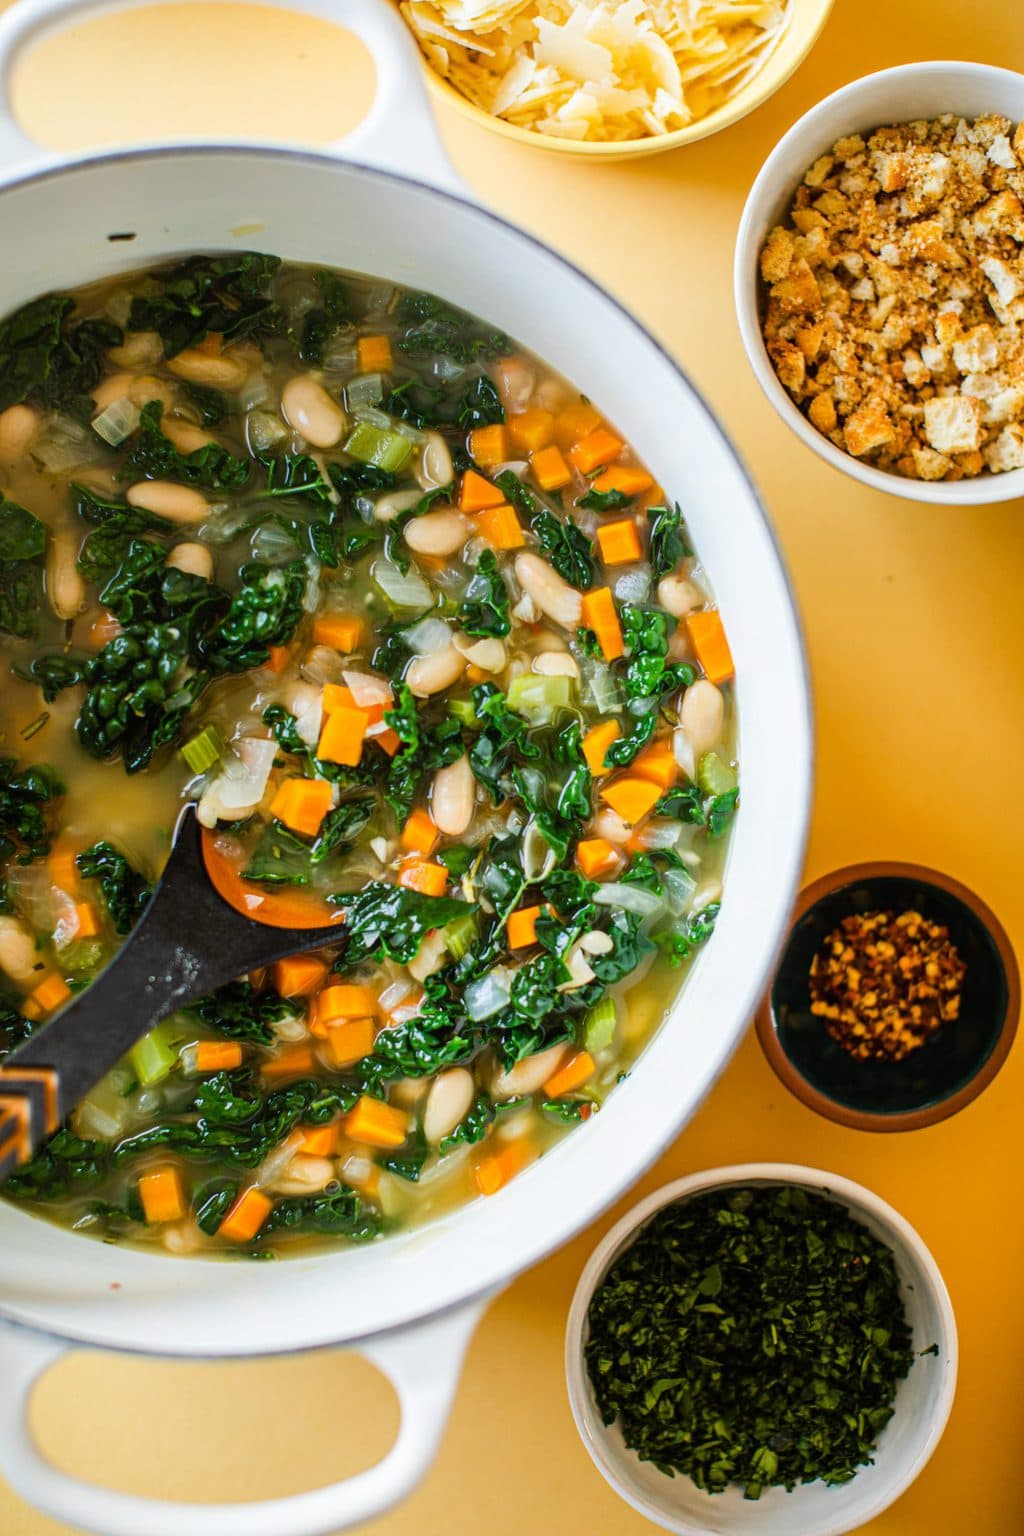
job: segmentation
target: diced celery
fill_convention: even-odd
[[[737,783],[737,775],[734,769],[727,764],[714,751],[703,755],[699,761],[697,776],[699,787],[703,793],[711,795],[723,794],[735,788]]]
[[[197,774],[206,772],[220,762],[226,750],[224,743],[215,726],[209,725],[188,741],[180,750],[180,754],[190,769]]]
[[[583,1044],[591,1054],[610,1046],[614,1037],[617,1020],[616,1002],[606,995],[585,1014]]]
[[[359,421],[344,444],[344,450],[360,462],[394,473],[400,473],[406,466],[413,454],[413,444],[397,432],[387,431],[366,421]]]
[[[76,978],[91,977],[100,967],[103,962],[105,950],[102,938],[89,938],[87,939],[72,939],[70,943],[59,948],[62,966],[68,974]]]
[[[129,1053],[129,1060],[142,1087],[150,1087],[163,1080],[179,1062],[179,1044],[183,1036],[182,1026],[166,1019],[138,1041]]]
[[[454,699],[448,701],[448,713],[469,729],[480,728],[482,722],[477,715],[472,700]]]
[[[524,674],[514,678],[510,684],[508,694],[509,707],[517,712],[541,719],[550,719],[557,709],[569,707],[571,695],[572,679],[563,675]]]
[[[433,596],[430,588],[417,568],[413,564],[404,575],[396,564],[384,558],[373,561],[370,572],[370,578],[392,613],[398,616],[414,613],[421,613],[432,604]]]
[[[455,919],[444,928],[443,934],[448,951],[454,960],[460,960],[477,940],[478,932],[475,917],[471,912]]]

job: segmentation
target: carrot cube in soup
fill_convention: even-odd
[[[588,880],[599,880],[619,867],[620,855],[611,843],[603,838],[582,839],[576,846],[576,861],[581,872]]]
[[[427,811],[417,808],[409,815],[400,837],[401,847],[408,852],[415,853],[428,857],[436,846],[440,835],[438,829]]]
[[[75,903],[75,914],[76,920],[75,939],[84,939],[94,937],[102,932],[102,924],[99,912],[95,905],[90,901]]]
[[[251,1186],[241,1194],[229,1210],[218,1229],[218,1235],[230,1241],[242,1244],[252,1241],[264,1225],[273,1207],[273,1201],[261,1191]]]
[[[568,449],[602,425],[602,419],[599,412],[587,401],[582,399],[568,406],[557,416],[554,426],[555,441],[562,447]]]
[[[628,518],[600,526],[597,531],[597,537],[603,562],[606,566],[632,563],[642,558],[643,550],[636,524],[632,518]]]
[[[598,469],[609,464],[619,456],[625,445],[606,428],[602,426],[597,428],[572,446],[569,456],[574,465],[584,474],[589,474]]]
[[[572,472],[560,448],[553,444],[532,453],[530,463],[533,475],[541,489],[550,492],[564,488],[572,480]]]
[[[708,680],[717,685],[732,678],[735,670],[731,652],[719,612],[715,608],[692,612],[686,616],[686,622],[688,633],[698,659]]]
[[[544,1086],[545,1093],[551,1098],[557,1098],[575,1091],[588,1081],[596,1069],[596,1063],[588,1051],[583,1050],[576,1053],[560,1066]]]
[[[51,882],[67,895],[74,895],[78,888],[80,877],[76,861],[77,849],[60,840],[52,848],[47,858],[47,869]]]
[[[289,663],[291,652],[287,646],[270,646],[268,660],[264,665],[266,670],[277,675],[284,670]]]
[[[479,1192],[485,1196],[494,1195],[522,1170],[529,1160],[529,1152],[523,1137],[504,1145],[500,1151],[485,1154],[478,1163],[474,1172],[474,1179]]]
[[[353,708],[357,707],[351,691],[345,684],[325,683],[322,690],[322,705],[324,714],[328,714],[341,707]]]
[[[485,510],[477,516],[477,525],[480,533],[494,549],[507,550],[520,548],[524,545],[525,539],[516,510],[510,505],[504,503],[496,507]]]
[[[596,477],[592,482],[592,488],[602,493],[617,491],[623,495],[632,498],[652,488],[654,484],[652,476],[642,469],[624,465],[612,465]]]
[[[300,1127],[298,1133],[300,1139],[298,1149],[305,1156],[330,1157],[336,1155],[339,1149],[341,1137],[341,1124],[336,1121],[324,1126],[310,1127]]]
[[[316,755],[322,760],[342,765],[354,766],[358,764],[362,755],[365,736],[370,720],[367,712],[356,708],[343,706],[331,711],[322,728]]]
[[[312,1046],[307,1043],[285,1045],[259,1063],[262,1076],[269,1081],[275,1081],[306,1076],[314,1073],[316,1069]]]
[[[345,1132],[351,1139],[381,1149],[392,1150],[402,1145],[408,1136],[409,1118],[405,1112],[395,1106],[364,1095],[357,1102],[345,1119]]]
[[[624,776],[617,779],[602,789],[602,797],[628,825],[634,825],[651,811],[661,795],[661,785],[639,777]]]
[[[507,462],[510,457],[508,435],[504,426],[499,423],[476,428],[470,433],[469,444],[469,452],[474,461],[487,470]]]
[[[535,452],[544,448],[551,442],[554,428],[554,418],[551,412],[540,408],[530,408],[521,413],[507,416],[506,426],[509,438],[515,447],[529,453]]]
[[[270,815],[279,820],[292,831],[309,836],[316,835],[333,802],[333,788],[326,780],[290,778],[284,780],[277,789],[270,806]]]
[[[375,1037],[375,1028],[372,1018],[365,1017],[346,1020],[328,1027],[326,1034],[328,1056],[334,1066],[340,1069],[354,1064],[372,1053]]]
[[[225,1070],[233,1070],[241,1065],[243,1058],[243,1050],[240,1041],[200,1041],[195,1048],[195,1070],[200,1073],[210,1073]]]
[[[276,991],[283,997],[288,998],[308,996],[322,986],[327,974],[327,965],[311,955],[295,955],[277,961],[271,968],[272,981]]]
[[[467,470],[462,477],[459,494],[459,506],[462,511],[477,512],[503,505],[505,497],[502,491],[495,485],[473,470]]]
[[[664,791],[669,789],[676,783],[679,771],[670,740],[651,743],[638,754],[631,765],[631,772],[656,784]]]
[[[515,910],[509,915],[507,922],[507,940],[509,948],[516,949],[528,947],[536,942],[536,924],[542,908],[537,905]]]
[[[390,339],[386,335],[361,336],[357,342],[357,353],[359,370],[363,373],[390,372],[393,368],[393,357]]]
[[[428,896],[443,896],[447,887],[448,876],[446,868],[438,863],[426,860],[412,859],[404,866],[398,876],[398,884]]]
[[[374,734],[369,739],[376,744],[390,757],[394,757],[401,743],[400,739],[394,730],[389,727],[384,730]]]
[[[368,987],[352,983],[337,983],[325,988],[320,994],[318,1001],[318,1019],[323,1024],[329,1025],[340,1020],[357,1019],[377,1013],[378,1000],[376,993]]]
[[[143,1174],[138,1181],[138,1191],[146,1222],[152,1225],[181,1220],[186,1211],[186,1201],[179,1170],[173,1166],[166,1166]]]
[[[621,627],[611,590],[607,586],[582,593],[581,618],[583,626],[594,631],[605,660],[614,660],[625,654],[625,645]]]
[[[31,994],[31,1000],[42,1013],[51,1013],[68,1001],[72,995],[71,991],[63,977],[54,972],[46,976],[36,986]]]
[[[357,615],[337,613],[326,613],[317,616],[313,621],[312,636],[315,644],[324,645],[349,654],[357,648],[362,634],[363,620]]]
[[[584,736],[582,742],[582,750],[590,772],[596,778],[611,770],[605,759],[608,749],[622,734],[617,720],[611,719],[599,723],[589,729]]]

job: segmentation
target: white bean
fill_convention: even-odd
[[[404,512],[413,509],[422,499],[422,492],[417,488],[403,491],[396,491],[387,493],[378,498],[374,504],[374,517],[376,521],[389,522]]]
[[[202,1246],[199,1230],[191,1219],[182,1222],[167,1224],[161,1234],[162,1243],[169,1252],[179,1256],[186,1256],[199,1250]]]
[[[122,345],[108,349],[107,357],[116,367],[129,369],[146,368],[154,366],[162,361],[164,356],[164,346],[159,334],[151,330],[128,333]]]
[[[464,1119],[473,1104],[476,1088],[473,1075],[464,1068],[454,1067],[439,1074],[433,1081],[425,1107],[423,1121],[424,1134],[429,1144],[436,1145]]]
[[[450,451],[444,438],[438,432],[430,432],[426,436],[419,456],[413,468],[413,476],[424,491],[451,484],[454,476],[454,471]]]
[[[404,527],[403,534],[405,541],[411,549],[418,553],[443,557],[452,555],[464,546],[470,531],[468,521],[455,510],[436,510],[413,519]]]
[[[283,690],[283,700],[287,709],[294,715],[297,733],[307,746],[314,748],[318,742],[323,719],[323,688],[315,685],[311,682],[296,679]]]
[[[536,655],[533,660],[533,673],[548,676],[566,676],[572,678],[579,678],[579,667],[574,657],[567,651],[552,650]]]
[[[128,397],[140,408],[154,401],[159,401],[166,410],[170,410],[178,400],[176,386],[170,382],[150,374],[134,376],[127,390]]]
[[[281,399],[282,412],[289,424],[314,446],[321,448],[333,447],[340,441],[347,427],[347,417],[339,404],[332,398],[318,381],[309,375],[299,375],[290,378],[283,388]]]
[[[508,411],[523,412],[529,404],[536,385],[536,370],[522,358],[517,356],[511,356],[501,360],[496,369],[496,385],[503,404]]]
[[[617,846],[622,846],[629,842],[632,836],[632,828],[614,811],[607,807],[597,814],[594,821],[594,831],[596,835]]]
[[[56,616],[63,620],[72,620],[81,612],[85,602],[85,588],[83,579],[77,568],[77,545],[74,536],[65,529],[51,534],[48,544],[46,559],[46,586],[48,599]]]
[[[454,684],[464,671],[466,663],[464,657],[450,644],[430,655],[414,658],[406,671],[404,681],[416,697],[427,697],[440,692]]]
[[[166,566],[196,576],[208,581],[212,579],[213,569],[213,557],[209,548],[199,542],[192,541],[180,543],[172,548],[167,558]]]
[[[507,651],[504,643],[499,637],[485,637],[477,640],[460,633],[454,636],[453,642],[467,662],[489,672],[496,673],[504,670],[507,663]]]
[[[440,831],[449,836],[459,836],[466,830],[472,819],[475,803],[476,781],[467,755],[463,754],[452,763],[437,770],[433,781],[431,799],[431,815]]]
[[[679,618],[702,606],[705,599],[694,583],[682,576],[671,574],[662,578],[658,583],[657,594],[660,606],[673,616]]]
[[[92,392],[92,397],[98,414],[113,403],[130,395],[137,376],[127,372],[119,372],[103,378]]]
[[[403,1078],[395,1081],[392,1085],[389,1097],[390,1101],[407,1108],[413,1108],[420,1102],[429,1086],[428,1081],[422,1078]]]
[[[531,553],[520,553],[515,559],[515,573],[520,586],[542,612],[564,627],[575,628],[580,620],[582,608],[581,594],[565,582],[543,558]]]
[[[126,498],[129,504],[165,517],[174,522],[195,523],[203,521],[209,513],[209,504],[201,493],[194,488],[167,481],[147,480],[138,482],[127,489]]]
[[[284,1195],[300,1196],[321,1190],[336,1177],[333,1163],[327,1158],[299,1154],[292,1158],[285,1169],[273,1181],[273,1190]]]
[[[0,918],[0,967],[12,981],[23,984],[32,979],[39,960],[33,935],[19,919],[11,915],[3,914]]]
[[[539,1091],[556,1070],[566,1053],[568,1046],[563,1043],[527,1057],[516,1063],[513,1068],[497,1073],[492,1085],[492,1093],[500,1098],[511,1098]]]
[[[683,692],[679,715],[679,723],[685,731],[697,759],[713,748],[721,739],[724,721],[724,698],[719,689],[707,679],[699,679]]]
[[[598,955],[611,953],[614,948],[614,942],[610,935],[600,930],[590,930],[582,936],[579,942],[582,949],[586,954]]]
[[[233,355],[229,352],[217,353],[207,353],[195,348],[189,348],[180,352],[168,362],[167,367],[175,376],[196,384],[227,390],[238,390],[245,382],[249,369],[249,359],[244,357]]]
[[[161,431],[181,454],[191,454],[216,443],[214,436],[198,426],[181,418],[172,416],[161,420]]]
[[[11,466],[23,457],[39,427],[39,417],[33,409],[23,404],[15,404],[0,413],[0,462]]]

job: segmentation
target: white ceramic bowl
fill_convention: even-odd
[[[958,1351],[956,1326],[948,1292],[934,1260],[918,1234],[893,1208],[862,1186],[826,1172],[793,1164],[751,1163],[702,1172],[667,1185],[638,1204],[605,1236],[583,1271],[570,1309],[566,1341],[566,1371],[572,1413],[586,1448],[605,1479],[629,1503],[650,1520],[683,1536],[726,1533],[730,1536],[841,1536],[879,1515],[913,1482],[932,1454],[944,1430],[955,1392]],[[617,1257],[634,1241],[638,1231],[663,1206],[728,1185],[796,1184],[839,1201],[893,1250],[917,1358],[898,1390],[894,1416],[880,1436],[874,1464],[861,1469],[850,1483],[835,1488],[818,1483],[765,1490],[758,1501],[745,1501],[738,1486],[714,1496],[703,1493],[687,1476],[668,1477],[626,1448],[617,1425],[605,1428],[593,1397],[582,1354],[588,1336],[587,1315],[593,1293]],[[937,1354],[920,1354],[936,1343]]]
[[[841,450],[812,426],[781,384],[767,352],[761,332],[759,254],[769,229],[783,221],[787,208],[808,167],[842,136],[921,118],[931,119],[950,111],[970,119],[992,111],[1019,121],[1024,118],[1024,74],[976,63],[934,61],[896,67],[858,79],[822,100],[795,123],[767,158],[748,195],[738,231],[734,267],[735,300],[742,339],[758,381],[772,404],[798,436],[833,466],[870,487],[919,502],[964,505],[998,502],[1024,496],[1024,470],[984,475],[956,482],[922,482],[872,467]]]

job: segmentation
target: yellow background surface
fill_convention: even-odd
[[[742,354],[731,299],[732,242],[744,195],[769,148],[800,113],[833,88],[873,68],[929,57],[1024,62],[1024,7],[993,0],[839,0],[822,40],[794,79],[761,110],[724,134],[673,154],[598,169],[508,144],[448,113],[442,124],[456,165],[483,197],[595,273],[668,343],[721,414],[756,476],[776,521],[805,621],[817,699],[818,781],[807,874],[879,856],[932,863],[978,889],[1024,951],[1021,845],[1024,502],[967,510],[919,507],[860,489],[804,449],[763,400]],[[935,1459],[900,1503],[868,1527],[872,1536],[1018,1536],[1024,1527],[1021,1457],[1024,1392],[1024,1222],[1020,1221],[1022,1045],[981,1100],[945,1125],[895,1138],[838,1129],[802,1108],[774,1080],[751,1033],[703,1109],[635,1194],[692,1170],[747,1159],[801,1160],[863,1181],[894,1203],[924,1234],[948,1280],[960,1326],[962,1369],[952,1421]],[[129,1489],[188,1498],[266,1497],[324,1483],[381,1455],[396,1422],[390,1390],[358,1360],[332,1353],[274,1362],[199,1367],[86,1355],[64,1363],[41,1386],[34,1405],[36,1431],[69,1468]],[[77,146],[163,133],[246,132],[322,143],[351,123],[370,93],[359,51],[329,27],[270,12],[194,6],[183,12],[125,14],[44,46],[23,68],[18,94],[25,121],[50,144]],[[567,1406],[561,1363],[563,1323],[577,1275],[594,1241],[628,1203],[516,1284],[490,1310],[473,1343],[443,1451],[419,1493],[372,1529],[381,1536],[638,1536],[650,1528],[606,1487],[578,1441]],[[7,1536],[58,1536],[66,1529],[30,1509],[0,1484],[0,1530]]]

